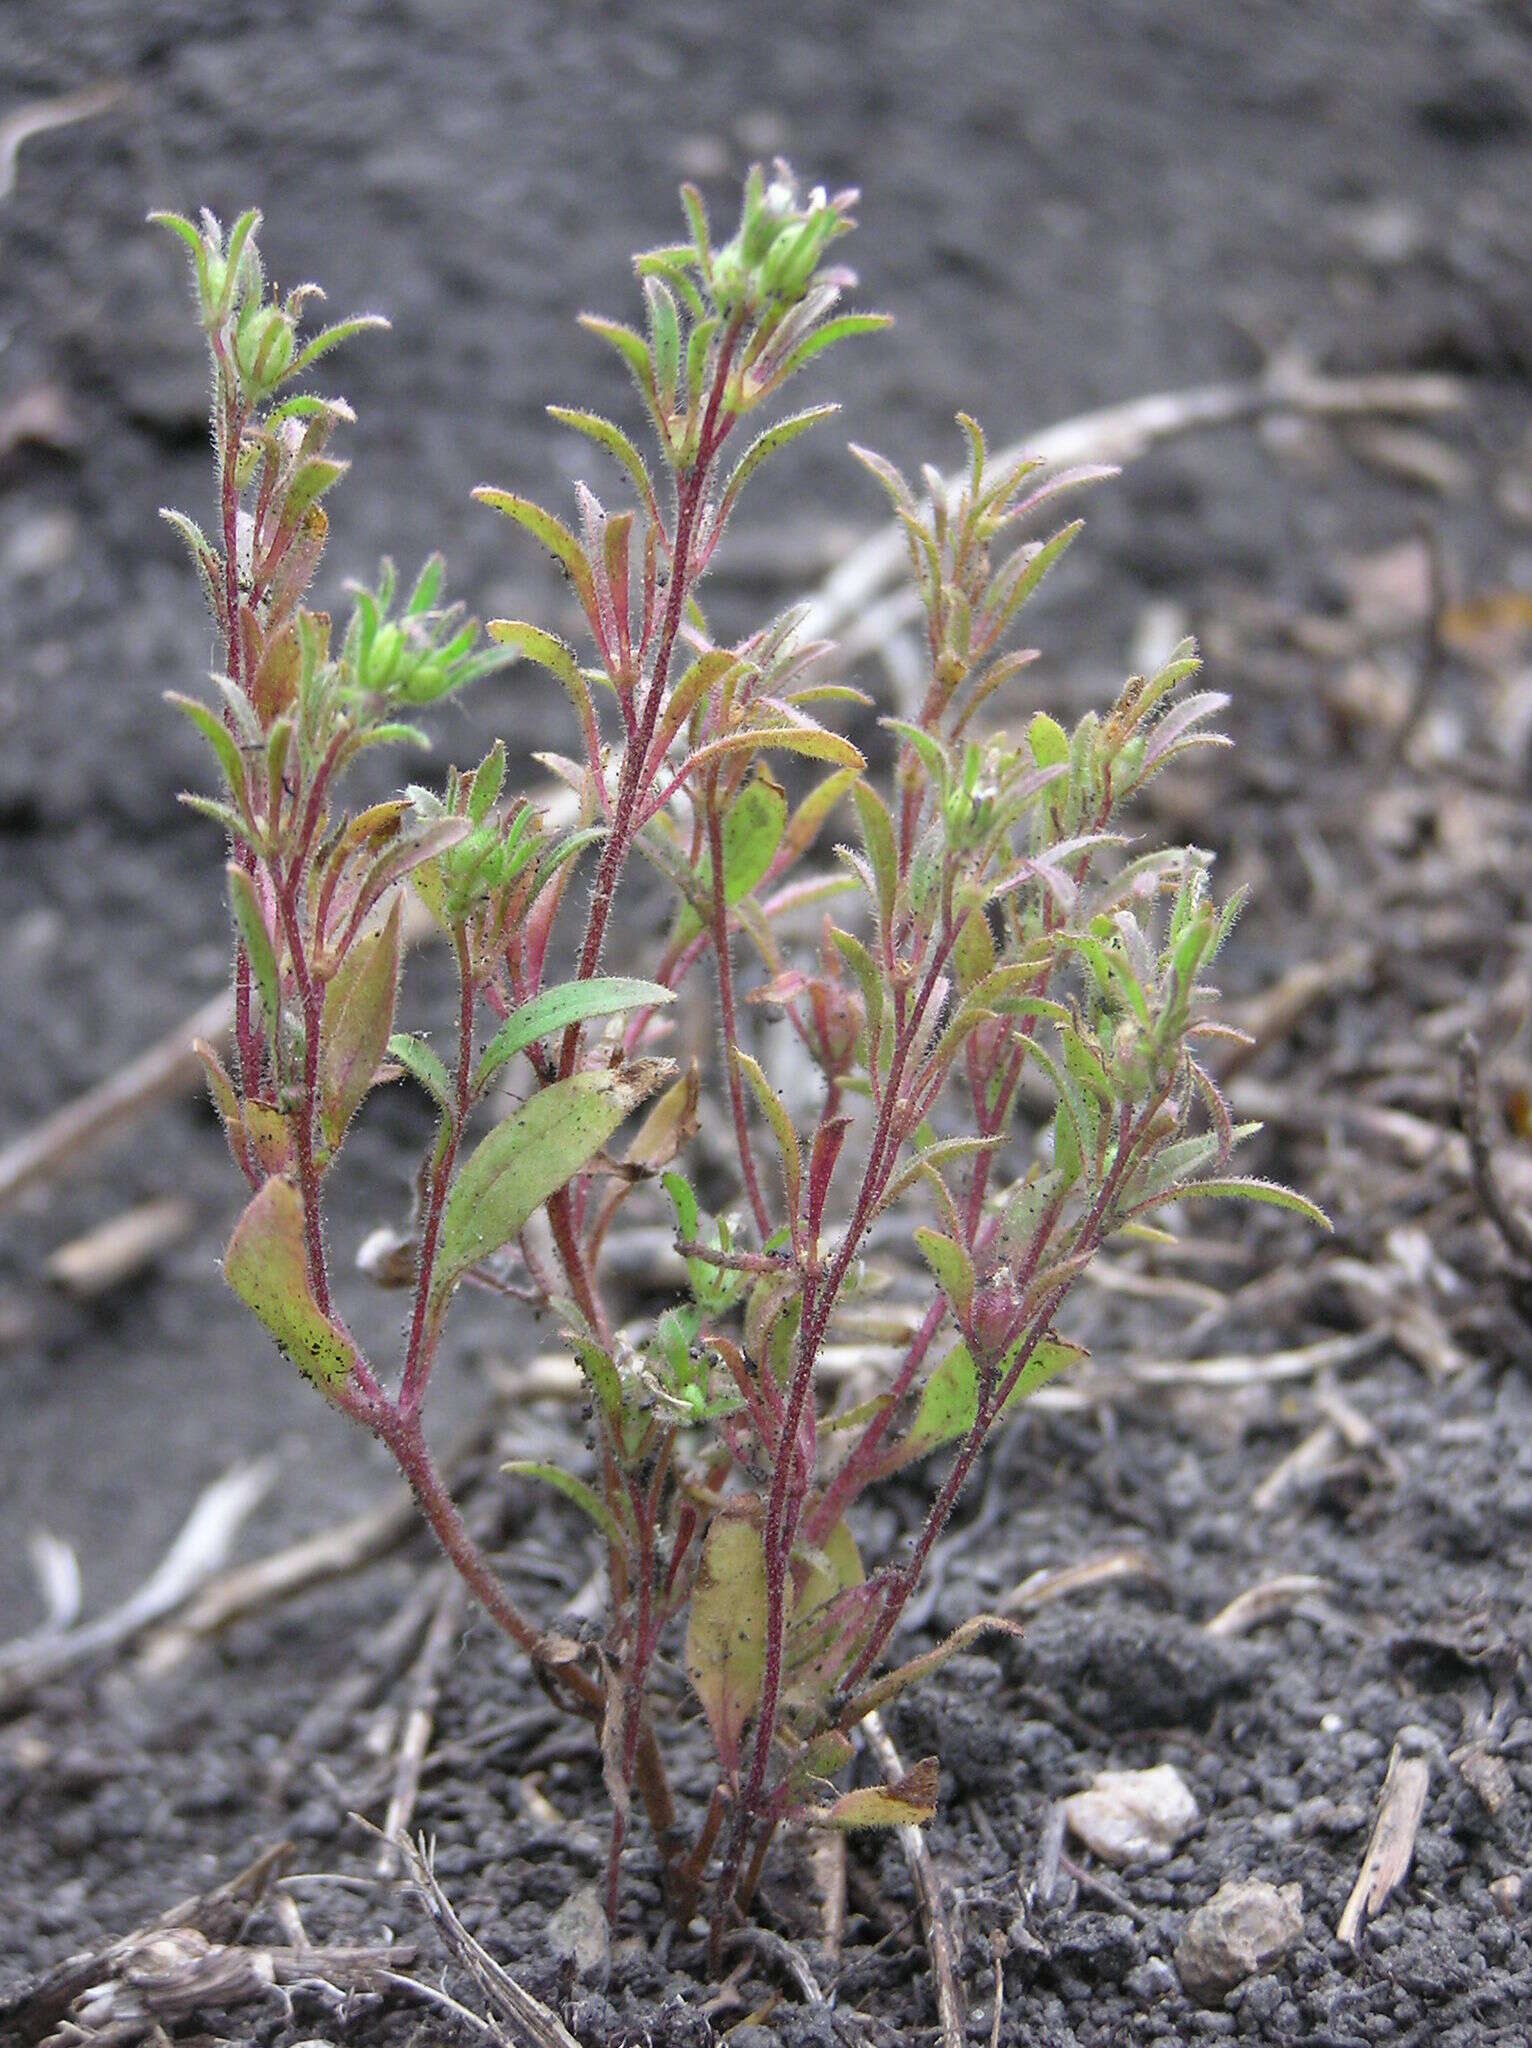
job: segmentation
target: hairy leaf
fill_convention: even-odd
[[[623,977],[596,977],[547,988],[507,1016],[483,1054],[475,1075],[475,1089],[480,1091],[511,1058],[536,1042],[563,1031],[570,1024],[641,1008],[665,1006],[675,1000],[674,992],[652,981]]]
[[[462,1274],[514,1238],[534,1213],[590,1160],[629,1114],[671,1072],[668,1061],[646,1060],[623,1069],[602,1069],[577,1074],[539,1091],[481,1142],[457,1174],[444,1209],[432,1296],[438,1306]]]
[[[685,1644],[686,1673],[704,1711],[722,1768],[731,1776],[738,1767],[742,1732],[759,1701],[765,1668],[767,1609],[766,1563],[760,1534],[749,1521],[735,1515],[720,1515],[711,1523],[691,1598]]]
[[[979,1388],[977,1370],[966,1343],[959,1343],[948,1353],[928,1379],[906,1442],[908,1449],[922,1454],[968,1434],[979,1417]],[[1041,1339],[1033,1350],[1004,1406],[1007,1412],[1053,1378],[1087,1355],[1083,1348],[1052,1336]]]
[[[1136,1214],[1174,1202],[1195,1198],[1243,1200],[1287,1209],[1326,1230],[1334,1228],[1323,1210],[1303,1196],[1280,1184],[1249,1177],[1230,1177],[1185,1183],[1134,1205],[1129,1213]]]
[[[926,1825],[936,1814],[939,1786],[939,1766],[936,1756],[923,1759],[901,1778],[889,1786],[860,1788],[842,1795],[828,1810],[806,1816],[821,1825],[841,1830]]]
[[[501,1470],[506,1474],[533,1477],[549,1485],[581,1509],[612,1543],[620,1548],[624,1545],[623,1531],[608,1506],[590,1486],[556,1465],[533,1460],[514,1460],[502,1465]]]
[[[787,800],[783,788],[763,769],[756,773],[727,810],[721,827],[725,902],[732,907],[749,894],[767,873],[782,837],[787,819]],[[673,942],[684,945],[697,935],[704,921],[691,901],[680,909]],[[697,903],[711,903],[713,878],[710,856],[705,852],[695,871],[693,893]]]
[[[280,983],[276,953],[252,878],[241,865],[231,862],[226,869],[230,905],[238,933],[249,960],[253,980],[269,1034],[276,1037],[281,1012]]]
[[[975,1286],[975,1273],[972,1258],[961,1244],[929,1228],[919,1227],[913,1233],[917,1245],[958,1318],[966,1317]]]
[[[987,1633],[1003,1633],[1019,1639],[1025,1632],[1018,1624],[995,1615],[981,1614],[965,1622],[934,1648],[879,1678],[849,1704],[842,1717],[842,1726],[849,1728],[871,1711],[878,1710],[919,1680],[942,1666],[953,1656],[965,1650]]]
[[[284,1178],[271,1178],[241,1215],[224,1254],[223,1271],[226,1282],[271,1334],[281,1351],[325,1394],[332,1395],[349,1379],[355,1352],[345,1332],[321,1310],[311,1290],[305,1247],[302,1200],[296,1188]]]
[[[801,1190],[802,1160],[797,1134],[785,1107],[757,1062],[736,1045],[728,1048],[728,1052],[748,1081],[763,1113],[772,1130],[781,1162],[786,1188],[789,1217],[796,1219],[799,1211]]]
[[[453,1108],[453,1091],[451,1079],[442,1060],[419,1036],[411,1034],[394,1034],[388,1039],[387,1052],[437,1103],[439,1107],[450,1114]]]
[[[246,781],[244,764],[237,745],[220,718],[208,707],[197,700],[175,692],[166,692],[166,700],[183,712],[202,734],[213,751],[235,803],[243,806],[246,801]]]
[[[397,1001],[400,963],[402,899],[396,895],[383,929],[355,944],[325,991],[320,1034],[320,1122],[325,1141],[332,1151],[338,1146],[351,1119],[370,1088],[389,1044]]]
[[[594,623],[597,616],[593,581],[589,564],[580,543],[565,524],[530,500],[494,487],[480,485],[472,494],[477,501],[499,512],[524,528],[550,552],[567,573],[588,615]]]

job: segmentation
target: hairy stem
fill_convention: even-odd
[[[712,872],[712,936],[718,976],[719,1013],[737,1152],[745,1187],[762,1244],[773,1234],[771,1221],[762,1190],[751,1140],[741,1072],[730,1054],[738,1039],[728,919],[721,816],[717,803],[717,771],[710,775],[705,801],[709,850]],[[796,1237],[799,1219],[789,1219]]]
[[[475,992],[465,930],[460,924],[453,933],[459,988],[459,1032],[454,1104],[441,1157],[433,1166],[418,1261],[411,1318],[399,1404],[402,1415],[407,1421],[418,1414],[430,1375],[439,1334],[439,1320],[431,1316],[430,1305],[441,1224],[453,1169],[470,1108]]]

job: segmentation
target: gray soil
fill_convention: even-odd
[[[1208,1224],[1219,1255],[1155,1268],[1182,1292],[1084,1295],[1073,1329],[1108,1363],[1179,1354],[1211,1287],[1253,1290],[1192,1351],[1259,1355],[1361,1331],[1377,1340],[1335,1374],[1347,1421],[1311,1475],[1264,1508],[1256,1489],[1327,1413],[1325,1383],[1146,1393],[1018,1423],[970,1497],[904,1645],[910,1654],[1038,1569],[1130,1544],[1157,1575],[1062,1604],[922,1686],[888,1720],[904,1755],[941,1754],[943,1803],[929,1843],[954,1906],[971,2039],[990,2039],[994,1934],[1006,1937],[1002,2043],[1096,2044],[1228,2034],[1258,2042],[1532,2041],[1532,1845],[1530,1289],[1476,1209],[1456,1139],[1456,1036],[1487,1017],[1503,1085],[1520,1077],[1532,844],[1526,799],[1532,635],[1442,663],[1416,745],[1400,745],[1398,705],[1418,667],[1418,619],[1367,624],[1355,565],[1430,528],[1457,591],[1532,589],[1531,18],[1511,1],[1169,8],[1127,0],[609,5],[22,0],[0,12],[1,109],[115,81],[110,110],[27,141],[0,210],[0,412],[51,390],[68,429],[0,440],[0,1140],[110,1073],[218,988],[225,942],[217,847],[174,798],[202,772],[194,739],[158,700],[207,668],[210,634],[158,505],[207,511],[203,370],[174,249],[141,225],[150,206],[263,207],[270,267],[393,320],[392,336],[356,343],[337,379],[360,415],[325,572],[331,583],[438,547],[476,610],[556,617],[563,596],[468,493],[486,479],[560,502],[582,454],[541,412],[549,399],[625,414],[624,388],[572,315],[629,309],[628,252],[675,233],[675,184],[696,176],[722,215],[741,166],[780,151],[814,179],[862,186],[861,300],[897,312],[896,330],[820,380],[849,394],[841,428],[906,465],[955,455],[951,413],[968,406],[1001,438],[1137,394],[1249,375],[1286,350],[1330,371],[1450,370],[1469,404],[1430,444],[1454,464],[1430,487],[1319,429],[1178,439],[1092,499],[1090,530],[1037,609],[1031,690],[1072,708],[1109,696],[1139,635],[1173,613],[1203,632],[1239,748],[1167,790],[1145,826],[1197,836],[1256,891],[1227,978],[1246,997],[1308,959],[1366,955],[1246,1070],[1273,1130],[1255,1161],[1331,1206],[1333,1246],[1265,1220]],[[241,1539],[253,1557],[379,1499],[386,1464],[268,1357],[216,1272],[239,1195],[209,1112],[188,1098],[4,1216],[0,1269],[0,1641],[39,1618],[25,1539],[45,1527],[75,1546],[93,1613],[143,1582],[202,1487],[238,1457],[272,1457],[280,1478]],[[285,1772],[284,1746],[428,1566],[425,1546],[234,1628],[165,1677],[119,1662],[62,1680],[0,1720],[0,2010],[49,1964],[136,1926],[286,1836],[303,1871],[367,1872],[376,1850],[346,1816],[386,1801],[376,1700]],[[597,1872],[604,1812],[598,1762],[486,1627],[468,1626],[446,1672],[418,1817],[463,1920],[586,2043],[707,2043],[786,1988],[764,2026],[783,2043],[932,2039],[932,1984],[898,1847],[856,1842],[843,1956],[823,1954],[811,1887],[790,1844],[767,1875],[762,1917],[806,1954],[829,2000],[812,2006],[757,1953],[734,2001],[714,2004],[695,1943],[657,1938],[657,1857],[639,1839],[606,1985],[577,1984],[544,1938],[547,1915]],[[714,624],[743,631],[813,584],[882,510],[827,434],[785,461],[720,563]],[[1177,1765],[1202,1816],[1171,1862],[1114,1872],[1071,1843],[1056,1887],[1026,1907],[1050,1808],[1104,1766]],[[1193,1909],[1237,1876],[1302,1887],[1303,1941],[1208,2009],[1184,1995],[1173,1954]],[[153,1273],[85,1307],[48,1288],[47,1253],[139,1199],[186,1195],[196,1225]],[[1399,1731],[1431,1761],[1413,1870],[1354,1952],[1334,1938]],[[203,2016],[185,2038],[381,2044],[454,2038],[448,2019],[372,1995]],[[369,1108],[337,1249],[403,1211],[419,1124],[397,1089]],[[551,1617],[589,1575],[580,1527],[517,1496],[495,1529],[504,1568]],[[514,679],[491,686],[442,736],[458,760],[502,729],[524,750],[566,744],[561,706]],[[482,1406],[488,1369],[549,1341],[531,1324],[475,1309],[438,1416],[442,1438]],[[432,1937],[396,1887],[301,1890],[314,1938]],[[1329,1589],[1238,1640],[1201,1627],[1238,1592],[1301,1571]],[[920,1511],[898,1490],[862,1533],[886,1548]],[[397,1298],[361,1294],[356,1323],[386,1345]]]

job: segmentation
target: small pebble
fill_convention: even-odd
[[[1062,1802],[1067,1828],[1097,1856],[1120,1869],[1135,1864],[1157,1865],[1166,1862],[1200,1816],[1196,1800],[1178,1771],[1169,1764],[1138,1771],[1110,1771],[1099,1773],[1088,1788]]]
[[[1519,1874],[1512,1873],[1491,1881],[1488,1889],[1502,1915],[1508,1919],[1515,1919],[1520,1913],[1523,1893],[1523,1880]]]
[[[545,1932],[548,1948],[560,1961],[572,1964],[578,1982],[603,1989],[609,1979],[611,1964],[610,1936],[604,1908],[594,1885],[585,1885],[573,1892],[550,1918]]]
[[[1300,1886],[1290,1885],[1279,1889],[1264,1880],[1238,1880],[1229,1882],[1191,1916],[1175,1953],[1176,1964],[1187,1993],[1205,2005],[1214,2003],[1247,1978],[1267,1971],[1295,1946],[1303,1934]]]

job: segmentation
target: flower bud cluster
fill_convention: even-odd
[[[816,187],[803,199],[789,166],[778,159],[770,184],[757,166],[747,181],[740,227],[733,238],[714,253],[711,282],[714,299],[720,314],[756,316],[769,306],[787,309],[802,299],[830,243],[850,229],[849,210],[858,196],[852,189],[828,197],[823,187]]]

